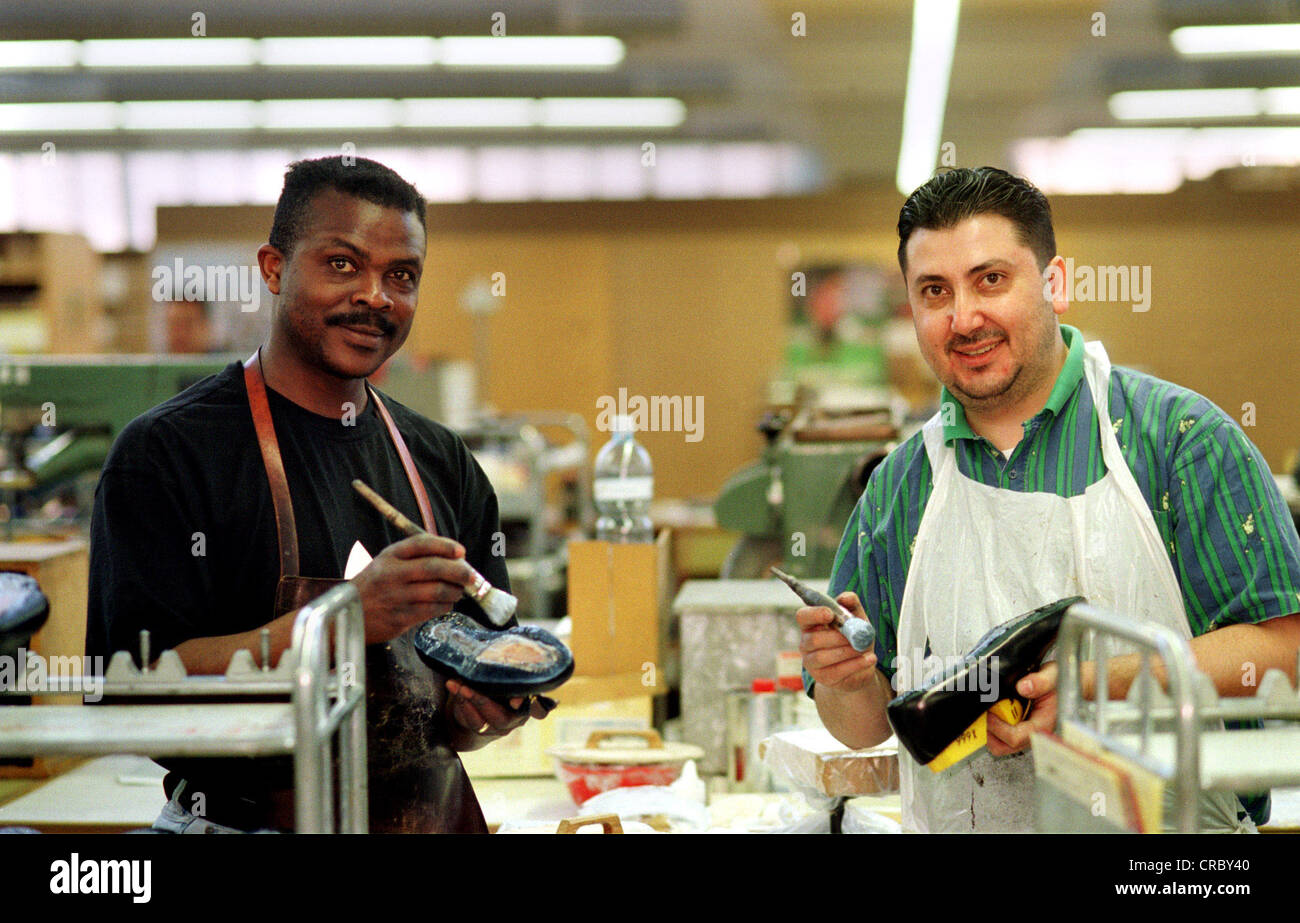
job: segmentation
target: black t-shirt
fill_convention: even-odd
[[[108,657],[118,649],[137,650],[139,630],[149,629],[154,654],[193,638],[217,636],[253,630],[271,621],[280,563],[273,503],[250,412],[241,364],[235,363],[132,421],[119,435],[106,462],[96,492],[91,537],[87,654]],[[341,578],[352,545],[358,539],[372,556],[404,536],[352,490],[351,481],[360,477],[417,524],[419,509],[396,451],[372,400],[353,418],[321,418],[268,388],[268,400],[289,484],[298,533],[301,577]],[[491,552],[498,525],[497,501],[490,482],[457,435],[392,400],[384,398],[428,492],[438,533],[463,543],[468,561],[496,586],[509,589],[504,558]],[[164,760],[174,773],[203,777],[207,790],[253,791],[287,782],[287,760]],[[474,603],[464,599],[457,607],[482,621],[485,617]],[[442,720],[427,711],[419,720]]]

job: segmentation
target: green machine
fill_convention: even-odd
[[[11,510],[27,496],[69,483],[82,474],[99,471],[117,434],[134,418],[239,358],[233,355],[174,356],[168,355],[86,355],[42,356],[0,356],[0,487]]]
[[[713,505],[719,527],[744,534],[723,565],[722,579],[764,578],[773,564],[801,578],[828,577],[843,530],[871,472],[895,444],[898,434],[888,410],[838,411],[807,409],[798,412],[782,411],[766,413],[758,428],[768,442],[761,459],[730,476]]]

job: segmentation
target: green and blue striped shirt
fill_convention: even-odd
[[[1117,366],[1110,374],[1109,412],[1122,452],[1153,515],[1179,583],[1193,637],[1234,623],[1256,623],[1300,611],[1300,538],[1263,457],[1233,419],[1205,398],[1185,388]],[[1044,409],[1024,424],[1024,436],[1008,458],[970,429],[961,406],[945,388],[941,403],[954,409],[944,422],[944,440],[954,448],[959,473],[982,484],[1014,491],[1046,491],[1062,497],[1075,497],[1106,475],[1093,401],[1083,373],[1083,336],[1072,327],[1061,325],[1068,357]],[[873,472],[840,541],[830,583],[831,593],[856,592],[876,629],[879,668],[892,680],[902,597],[918,529],[933,488],[931,468],[920,431],[894,450]]]

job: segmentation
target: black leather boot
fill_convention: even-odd
[[[1071,605],[1085,601],[1083,597],[1073,596],[1045,605],[990,630],[959,663],[923,687],[896,697],[886,706],[889,720],[900,742],[920,764],[929,764],[964,733],[997,702],[1007,700],[1019,702],[1022,714],[1028,702],[1015,693],[1016,682],[1039,668],[1043,657],[1055,641],[1064,614]]]

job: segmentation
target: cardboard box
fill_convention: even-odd
[[[460,755],[471,777],[494,778],[553,775],[555,766],[545,751],[556,743],[584,742],[592,731],[608,729],[629,730],[650,728],[653,717],[653,696],[668,691],[661,658],[661,627],[665,625],[672,569],[671,532],[663,530],[654,544],[619,544],[596,541],[571,542],[568,547],[568,600],[572,626],[569,642],[576,663],[573,677],[550,695],[560,704],[544,721],[530,721],[510,735],[481,750]]]
[[[662,655],[662,627],[667,625],[667,610],[671,588],[671,532],[663,530],[654,544],[619,544],[596,541],[571,542],[568,547],[568,606],[572,624],[570,643],[575,662],[575,679],[598,678],[605,680],[600,698],[666,693]],[[568,684],[555,695],[562,701]],[[588,690],[581,697],[587,701],[595,695]],[[584,684],[571,681],[576,691]]]

